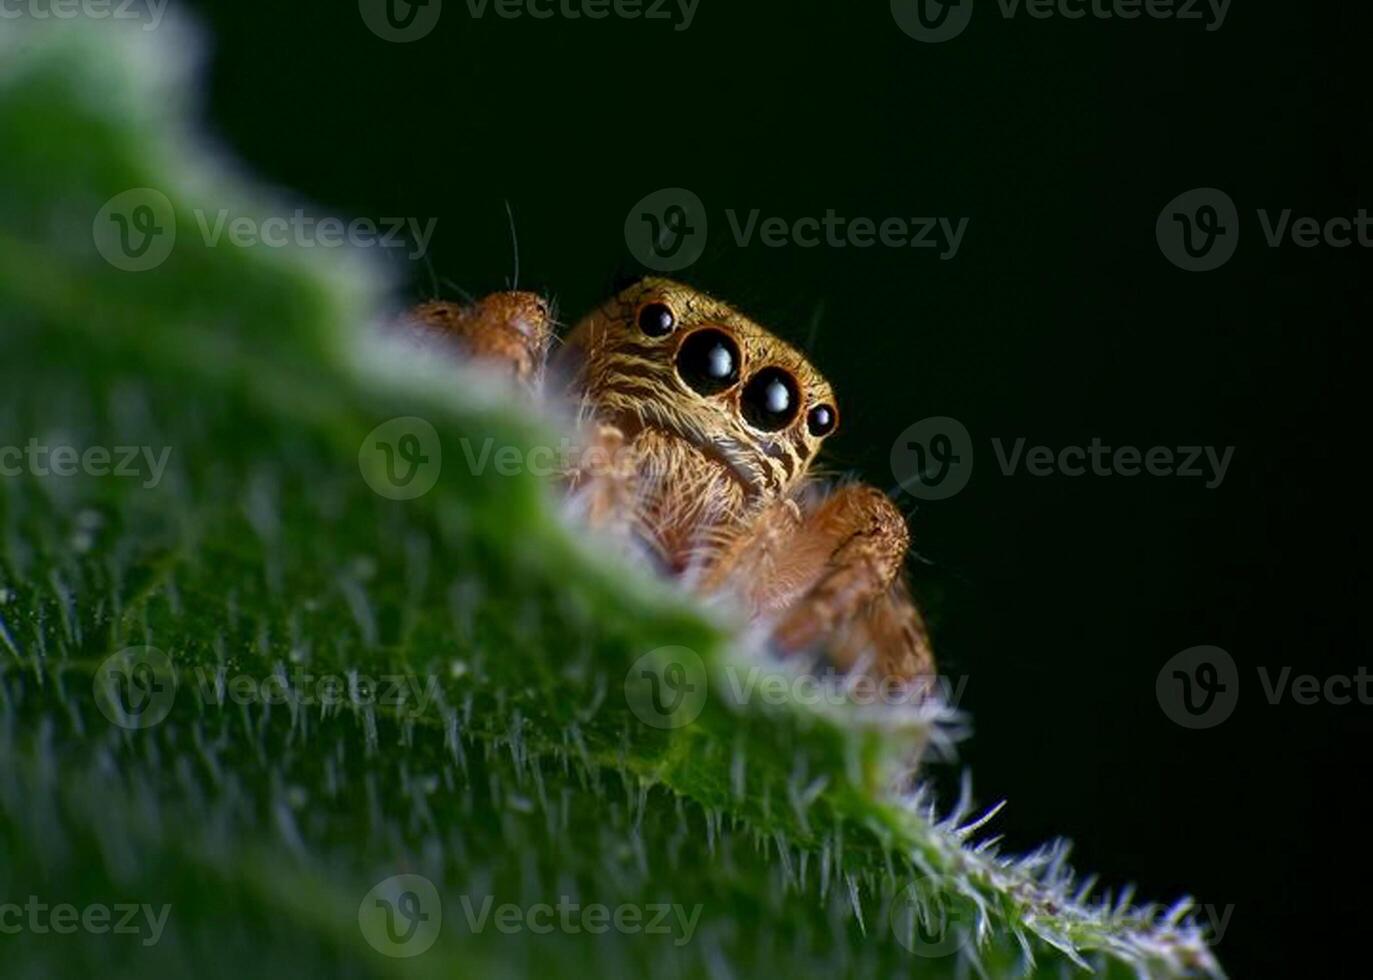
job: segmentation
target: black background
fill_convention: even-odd
[[[1133,880],[1144,897],[1234,907],[1218,954],[1233,976],[1310,973],[1347,958],[1366,929],[1367,899],[1355,898],[1366,820],[1352,792],[1366,782],[1371,706],[1268,704],[1255,668],[1328,677],[1368,662],[1360,607],[1366,595],[1364,308],[1358,303],[1369,250],[1265,246],[1255,209],[1331,218],[1373,206],[1368,189],[1369,86],[1356,67],[1367,36],[1340,4],[1233,4],[1219,31],[1195,21],[1003,18],[993,0],[979,0],[969,30],[947,44],[920,44],[899,31],[885,3],[702,1],[688,31],[657,21],[472,18],[462,0],[447,0],[436,31],[414,44],[387,43],[367,30],[353,3],[306,0],[268,6],[225,1],[195,5],[208,30],[210,130],[254,172],[316,204],[315,213],[436,218],[432,272],[476,294],[505,286],[513,272],[506,200],[519,235],[521,286],[551,293],[569,321],[603,298],[616,274],[636,270],[622,232],[633,203],[658,187],[685,186],[704,199],[712,224],[707,254],[681,277],[725,298],[799,344],[808,349],[838,390],[844,424],[828,463],[886,488],[896,483],[887,460],[895,436],[922,417],[954,416],[972,431],[977,457],[970,485],[953,499],[909,506],[921,562],[911,569],[933,615],[943,671],[963,677],[976,735],[962,749],[981,802],[1011,801],[995,826],[1020,850],[1062,833],[1076,842],[1075,863],[1114,887]],[[968,216],[964,246],[951,262],[917,249],[737,246],[724,216],[728,208],[770,216]],[[1186,478],[1002,475],[990,439],[1036,444],[1237,447],[1221,487]],[[1199,185],[1225,189],[1240,208],[1240,248],[1224,268],[1199,275],[1170,266],[1154,241],[1155,217],[1174,196]],[[1240,706],[1219,728],[1191,732],[1168,722],[1155,697],[1155,676],[1173,653],[1202,643],[1225,647],[1241,667]],[[434,292],[426,266],[390,256],[415,298]],[[948,791],[959,775],[955,766],[937,774]]]

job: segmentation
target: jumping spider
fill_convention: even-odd
[[[554,326],[547,303],[533,293],[497,292],[468,307],[435,300],[412,310],[411,320],[452,338],[469,357],[507,367],[519,381],[538,388],[565,386],[564,393],[581,415],[589,449],[563,476],[593,525],[620,528],[648,547],[665,571],[707,594],[726,590],[755,618],[770,624],[772,643],[785,654],[821,646],[839,670],[861,669],[894,681],[920,685],[933,677],[934,663],[925,625],[902,573],[910,538],[903,516],[882,491],[853,483],[826,491],[807,474],[826,437],[837,429],[839,414],[831,387],[800,352],[723,303],[674,281],[650,277],[627,288],[580,321],[547,361]]]

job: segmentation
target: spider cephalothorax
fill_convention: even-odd
[[[614,465],[569,465],[565,480],[593,524],[620,528],[648,546],[668,573],[686,577],[698,590],[732,593],[751,614],[769,622],[775,642],[786,651],[822,645],[842,669],[865,664],[881,675],[912,681],[934,671],[924,624],[903,583],[902,569],[909,541],[905,520],[882,492],[852,483],[823,494],[806,478],[825,438],[837,428],[838,412],[832,388],[799,351],[723,303],[680,283],[650,277],[620,292],[577,324],[555,356],[548,376],[576,408],[589,446]],[[500,293],[467,307],[435,302],[417,308],[412,318],[457,339],[470,356],[511,369],[517,378],[538,385],[552,325],[546,303],[531,293]]]
[[[620,293],[582,320],[568,337],[555,362],[572,395],[596,419],[613,427],[634,449],[637,460],[638,527],[669,568],[679,571],[706,564],[720,543],[772,503],[795,491],[837,419],[832,389],[800,353],[727,305],[682,285],[662,279],[646,279]]]
[[[751,504],[765,503],[789,493],[799,482],[838,419],[831,387],[799,352],[724,304],[680,284],[649,278],[622,292],[577,324],[559,354],[575,365],[573,391],[629,435],[648,428],[683,438],[703,454],[721,463]]]

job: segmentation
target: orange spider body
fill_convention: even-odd
[[[904,519],[885,495],[871,487],[849,484],[825,493],[807,476],[824,440],[838,425],[833,389],[799,351],[723,303],[668,279],[646,279],[621,292],[578,323],[550,364],[583,417],[590,451],[565,476],[593,525],[620,528],[648,545],[669,573],[687,578],[700,591],[733,593],[754,617],[766,617],[777,645],[786,652],[822,646],[838,668],[863,667],[881,676],[911,682],[932,676],[934,666],[923,621],[903,582],[903,566],[910,539]],[[501,293],[466,308],[444,303],[423,304],[412,318],[457,339],[470,356],[508,366],[521,381],[539,384],[552,324],[546,304],[531,293]]]

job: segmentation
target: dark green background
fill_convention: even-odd
[[[1353,955],[1367,903],[1317,886],[1321,871],[1354,881],[1361,821],[1346,790],[1366,781],[1370,707],[1268,705],[1255,675],[1257,665],[1326,677],[1368,662],[1359,606],[1367,596],[1363,333],[1369,320],[1357,302],[1369,251],[1264,247],[1255,208],[1328,218],[1373,205],[1367,190],[1368,86],[1354,68],[1360,28],[1340,5],[1235,4],[1216,33],[1195,22],[1002,19],[994,2],[980,0],[968,32],[944,45],[920,45],[898,30],[885,4],[703,0],[687,32],[663,22],[471,19],[462,0],[448,0],[435,33],[411,45],[388,44],[367,31],[353,3],[304,0],[287,4],[199,3],[212,53],[207,111],[213,133],[253,171],[332,214],[437,218],[432,271],[474,293],[504,287],[513,269],[504,199],[515,211],[523,286],[549,291],[572,320],[605,295],[615,275],[636,270],[621,233],[629,207],[656,188],[684,185],[702,197],[713,221],[708,253],[683,276],[802,343],[820,311],[812,357],[837,387],[845,421],[829,463],[889,488],[892,439],[921,417],[953,415],[972,431],[978,455],[971,483],[959,496],[913,509],[917,582],[933,609],[944,671],[964,676],[976,736],[963,747],[981,801],[1011,800],[998,825],[1016,849],[1062,833],[1077,842],[1077,865],[1162,900],[1190,890],[1201,903],[1235,907],[1219,956],[1235,977]],[[724,209],[784,216],[969,216],[969,231],[953,262],[918,250],[736,247]],[[1051,445],[1236,446],[1235,461],[1219,490],[1188,479],[1002,476],[989,447],[991,437]],[[1170,724],[1154,699],[1154,677],[1170,655],[1200,643],[1227,648],[1242,669],[1240,707],[1220,728],[1192,733]],[[1153,240],[1158,211],[1184,189],[1222,187],[1241,210],[1240,250],[1220,271],[1192,275],[1167,264]],[[393,256],[414,297],[432,294],[430,271]]]

